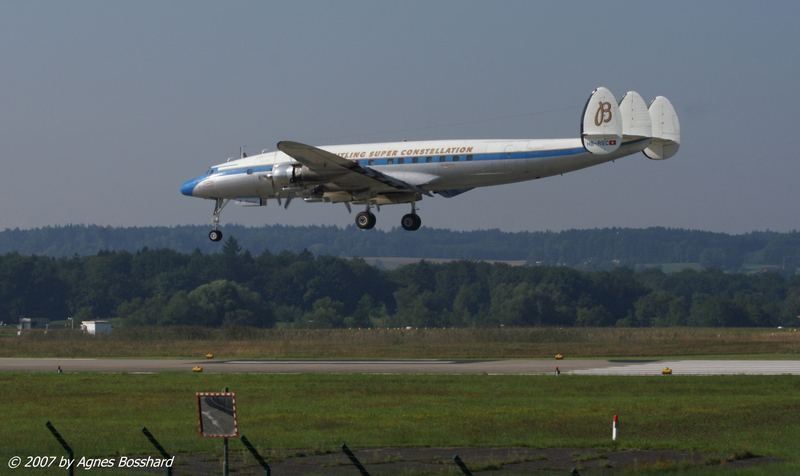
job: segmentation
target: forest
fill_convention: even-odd
[[[52,257],[9,253],[0,256],[0,321],[13,325],[21,316],[62,320],[69,316],[79,320],[114,318],[116,325],[170,325],[326,328],[358,327],[609,326],[795,326],[800,315],[800,276],[770,272],[750,274],[729,273],[714,269],[665,273],[657,269],[637,271],[624,267],[595,271],[578,270],[564,266],[513,266],[463,260],[444,264],[422,262],[387,271],[369,265],[361,259],[316,255],[308,251],[253,254],[230,237],[217,253],[183,252],[167,249],[142,249],[138,251],[105,251],[89,256]]]
[[[800,268],[800,232],[775,232],[765,231],[737,234],[655,227],[642,229],[614,228],[557,231],[507,232],[496,230],[456,231],[424,227],[413,233],[398,229],[361,231],[352,226],[344,228],[329,226],[280,226],[247,227],[227,224],[223,229],[227,237],[235,237],[242,248],[253,254],[309,251],[314,254],[344,257],[404,257],[482,260],[522,260],[532,264],[568,266],[586,270],[607,270],[622,266],[637,269],[672,264],[678,268],[715,268],[732,272],[770,269],[790,275]],[[198,250],[205,253],[217,253],[222,243],[212,243],[207,239],[208,227],[196,225],[165,227],[131,227],[123,228],[77,225],[27,229],[9,229],[0,231],[0,253],[17,253],[64,257],[94,255],[101,251],[127,251],[133,253],[144,248],[167,249],[188,253]]]

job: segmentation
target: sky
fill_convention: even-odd
[[[169,1],[18,1],[0,2],[0,229],[83,223],[118,226],[210,224],[212,202],[180,195],[179,184],[240,151],[274,150],[278,140],[295,140],[317,145],[423,139],[547,138],[578,137],[582,108],[592,89],[603,84],[619,97],[635,89],[647,100],[661,94],[670,98],[681,120],[682,142],[678,155],[667,161],[651,161],[641,155],[543,180],[473,190],[455,198],[425,198],[418,207],[424,226],[465,230],[494,228],[511,231],[663,226],[737,233],[766,229],[782,231],[800,229],[800,154],[797,149],[800,63],[800,2],[684,1],[663,2],[399,1]],[[289,209],[229,207],[221,214],[224,223],[350,226],[353,218],[342,205],[295,203]],[[377,227],[394,228],[409,206],[382,207]]]

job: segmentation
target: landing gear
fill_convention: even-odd
[[[404,215],[401,219],[401,225],[404,230],[411,231],[415,231],[419,229],[421,225],[421,219],[418,215],[414,213]]]
[[[401,219],[401,225],[404,230],[411,231],[415,231],[419,229],[421,225],[421,218],[417,215],[416,210],[415,203],[412,203],[411,213],[404,215]]]
[[[214,209],[212,213],[212,219],[213,229],[209,233],[209,239],[213,242],[218,242],[222,240],[223,235],[219,228],[219,219],[222,209],[228,204],[229,200],[225,199],[215,199],[215,205]]]
[[[377,220],[374,214],[368,210],[357,213],[355,218],[355,222],[358,228],[364,230],[372,229],[375,225]]]

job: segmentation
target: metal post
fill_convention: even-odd
[[[362,464],[360,462],[346,444],[342,444],[342,450],[348,457],[353,464],[360,472],[361,476],[369,476],[369,474]]]
[[[55,438],[67,453],[69,461],[69,464],[67,468],[67,472],[68,476],[74,476],[74,454],[72,449],[68,443],[64,439],[49,420],[46,424],[47,429],[52,433]]]
[[[142,432],[147,438],[150,442],[161,455],[164,459],[169,459],[172,457],[163,447],[146,427],[142,427]],[[172,468],[167,466],[166,471],[166,476],[172,476]]]
[[[474,476],[465,464],[460,458],[457,454],[453,456],[453,458],[454,462],[458,465],[462,472],[465,476]]]
[[[241,435],[241,441],[256,460],[261,466],[264,470],[264,476],[271,476],[271,469],[269,465],[263,458],[256,449],[244,435]]]
[[[229,476],[229,445],[228,438],[224,436],[223,441],[223,476]],[[224,392],[227,393],[229,392],[229,388],[227,386],[224,388]]]
[[[229,476],[229,468],[228,449],[229,445],[227,436],[223,440],[223,476]]]

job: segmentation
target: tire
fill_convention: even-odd
[[[404,230],[411,231],[415,231],[419,229],[421,225],[421,218],[416,214],[405,214],[401,219],[401,225]]]
[[[377,220],[374,214],[370,212],[360,212],[356,215],[355,220],[356,226],[360,229],[365,230],[372,229],[375,225]]]
[[[209,232],[209,239],[213,242],[218,242],[222,240],[223,235],[221,231],[217,230],[213,230]]]

